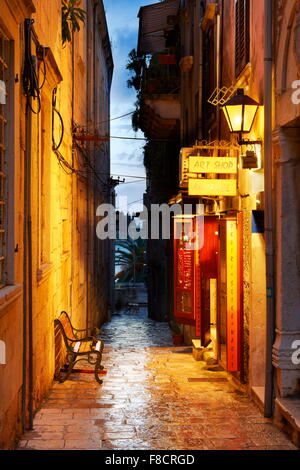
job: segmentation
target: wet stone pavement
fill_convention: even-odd
[[[46,401],[34,418],[34,430],[23,435],[19,443],[19,449],[111,449],[134,450],[144,449],[173,450],[228,450],[251,449],[259,450],[296,449],[287,437],[273,426],[270,420],[264,418],[247,396],[235,389],[223,371],[207,371],[205,363],[193,360],[190,348],[173,346],[169,326],[164,323],[157,323],[147,319],[145,308],[137,312],[114,315],[112,321],[103,328],[103,337],[105,344],[103,363],[107,371],[101,387],[96,383],[92,374],[72,374],[71,379],[62,384],[55,383]]]

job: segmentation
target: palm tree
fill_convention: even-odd
[[[130,239],[126,240],[121,240],[117,242],[116,248],[115,265],[121,267],[121,271],[116,275],[117,280],[118,283],[135,282],[144,282],[146,277],[146,266],[145,261],[146,245],[146,241],[139,238],[140,239],[134,240]]]

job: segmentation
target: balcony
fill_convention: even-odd
[[[142,91],[141,127],[146,136],[151,139],[178,139],[179,134],[180,106],[179,91],[180,93],[180,80],[179,69],[177,65],[173,64],[152,63],[145,69],[144,73]]]

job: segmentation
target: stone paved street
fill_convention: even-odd
[[[271,422],[263,417],[253,403],[230,383],[224,371],[208,371],[205,363],[193,361],[190,348],[173,347],[168,325],[154,322],[146,318],[146,312],[142,311],[138,314],[114,315],[111,323],[104,327],[105,351],[103,364],[107,370],[102,387],[96,383],[92,374],[75,374],[63,384],[55,383],[47,400],[35,417],[33,430],[23,435],[18,448],[33,449],[176,449],[180,450],[231,449],[295,449],[286,436],[274,427]]]

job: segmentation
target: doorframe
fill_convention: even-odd
[[[239,370],[234,372],[229,372],[242,383],[244,380],[244,363],[243,344],[244,340],[243,329],[244,325],[243,292],[243,216],[242,212],[238,212],[236,216],[226,216],[219,220],[219,224],[225,226],[225,240],[227,243],[227,221],[235,221],[237,230],[237,270],[238,280],[237,285],[238,289],[237,296],[237,315],[238,337],[237,343],[238,353],[238,362]],[[217,359],[220,365],[227,371],[227,356],[226,359],[226,363],[222,360],[221,351],[220,310],[221,312],[221,284],[220,280],[221,266],[221,238],[220,241],[220,248],[218,264],[218,275],[217,308]],[[227,342],[226,347],[227,349]]]

